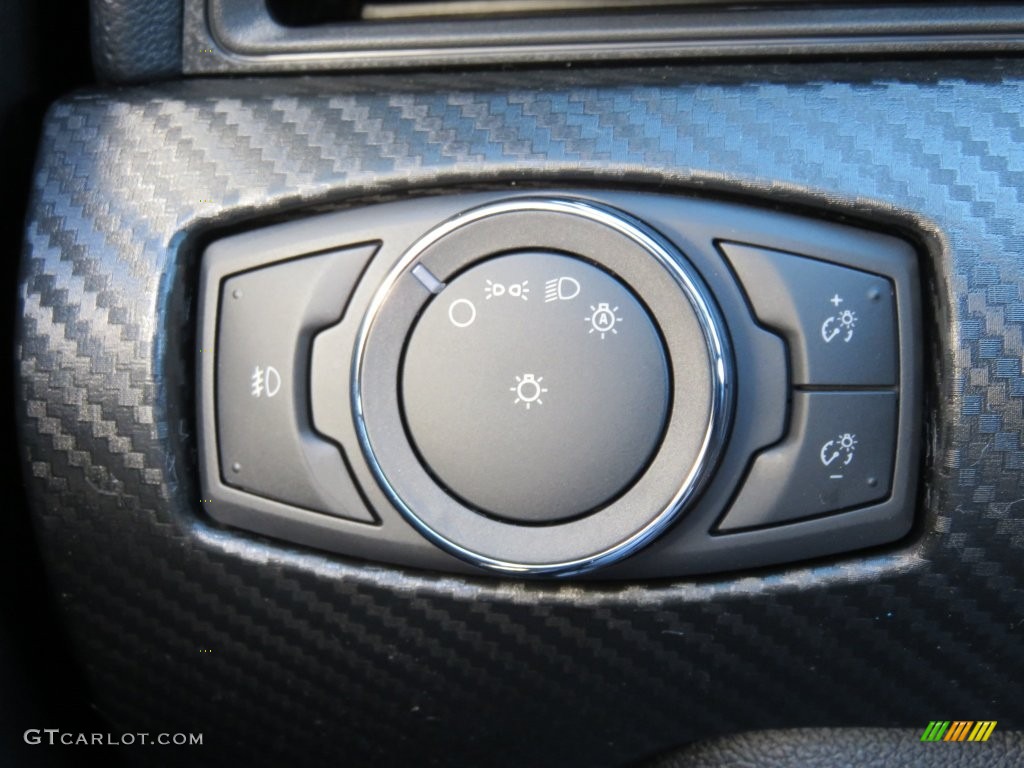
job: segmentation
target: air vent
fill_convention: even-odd
[[[267,8],[273,18],[283,26],[298,27],[332,23],[349,23],[362,21],[456,20],[463,19],[498,18],[506,19],[573,14],[640,12],[671,8],[692,7],[696,3],[683,0],[379,0],[373,2],[360,2],[356,0],[310,0],[301,4],[287,0],[267,0]]]
[[[412,0],[308,0],[299,4],[286,0],[185,0],[184,66],[187,74],[369,69],[531,63],[563,66],[572,62],[670,59],[842,57],[854,54],[914,55],[955,51],[1011,52],[1024,49],[1024,23],[1017,8],[999,4],[972,6],[968,16],[962,6],[919,4],[853,7],[844,3],[799,6],[785,0],[764,5],[717,0]]]

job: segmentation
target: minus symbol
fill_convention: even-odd
[[[843,475],[830,475],[830,479],[842,479],[843,477]]]

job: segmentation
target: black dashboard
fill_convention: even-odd
[[[163,43],[152,57],[133,55],[103,23],[130,3],[92,3],[100,81],[61,96],[45,113],[27,201],[13,331],[16,438],[24,496],[23,573],[41,574],[53,616],[9,623],[48,628],[89,715],[26,721],[32,710],[9,716],[20,761],[81,758],[25,739],[29,729],[202,735],[201,745],[109,748],[124,764],[578,765],[739,764],[700,743],[741,734],[735,750],[770,765],[936,764],[1014,763],[1024,711],[1021,580],[1024,258],[1019,192],[1024,174],[1024,18],[1010,5],[928,10],[921,5],[808,11],[799,28],[757,19],[796,9],[702,8],[688,35],[719,51],[707,55],[668,32],[691,10],[572,16],[532,61],[539,17],[505,30],[518,52],[473,58],[476,29],[448,16],[414,30],[450,27],[444,53],[390,67],[371,57],[349,67],[345,34],[381,51],[399,43],[391,22],[279,22],[271,5],[218,1],[140,4]],[[592,36],[619,18],[613,56]],[[468,21],[502,35],[502,19]]]

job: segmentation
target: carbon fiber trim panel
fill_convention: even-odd
[[[53,106],[47,120],[29,219],[21,291],[19,420],[31,500],[56,593],[104,714],[125,731],[205,731],[202,759],[275,766],[290,758],[306,765],[365,764],[614,765],[684,742],[740,729],[842,725],[922,727],[935,718],[994,719],[1005,729],[1024,726],[1022,401],[1024,65],[918,66],[646,70],[567,74],[514,74],[416,79],[212,81],[74,95]],[[203,515],[197,492],[191,384],[196,245],[207,233],[299,207],[379,199],[419,187],[556,180],[765,196],[777,204],[818,207],[919,232],[934,258],[931,292],[936,383],[919,529],[899,548],[826,562],[730,577],[635,586],[525,584],[433,576],[357,563],[216,528]],[[169,756],[193,762],[198,754],[183,748]]]

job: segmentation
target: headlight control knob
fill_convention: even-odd
[[[698,272],[671,244],[626,214],[582,199],[514,198],[469,211],[437,227],[408,250],[379,289],[359,332],[352,369],[352,405],[361,447],[382,490],[410,523],[442,549],[482,567],[509,572],[562,575],[576,573],[621,559],[648,543],[681,515],[710,478],[729,429],[733,394],[732,361],[724,323]]]

